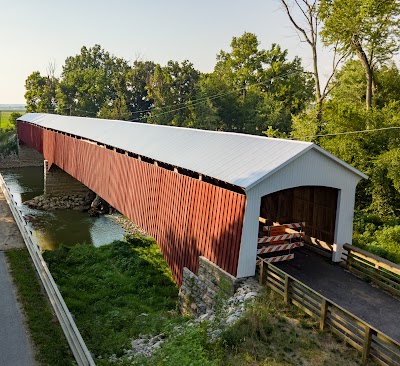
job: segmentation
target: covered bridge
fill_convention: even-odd
[[[357,182],[366,176],[354,168],[312,143],[270,138],[234,133],[220,132],[110,120],[30,113],[18,118],[18,139],[42,153],[50,171],[54,164],[84,184],[141,227],[156,239],[179,285],[182,280],[183,266],[197,273],[199,256],[204,256],[237,278],[255,275],[260,215],[268,222],[306,222],[306,234],[331,245],[333,261],[340,261],[342,244],[351,243],[355,193]]]

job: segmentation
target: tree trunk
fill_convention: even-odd
[[[362,47],[362,46],[357,37],[355,36],[352,41],[354,48],[355,46],[356,53],[362,64],[366,75],[366,109],[369,110],[372,104],[372,99],[375,89],[375,83],[373,71],[366,54]]]
[[[320,84],[318,67],[317,58],[317,53],[316,44],[312,47],[313,63],[313,73],[315,84],[315,99],[316,103],[317,117],[318,131],[321,132],[322,128],[322,100]]]
[[[374,85],[373,78],[373,73],[371,69],[364,66],[366,75],[366,109],[368,110],[370,109],[372,104],[373,88],[373,83]]]

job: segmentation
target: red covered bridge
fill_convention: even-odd
[[[263,216],[267,222],[306,222],[306,232],[318,242],[324,242],[332,251],[332,260],[340,261],[342,245],[346,242],[351,243],[355,188],[359,180],[367,176],[312,143],[237,134],[109,120],[30,113],[18,119],[18,140],[38,150],[48,162],[49,171],[54,164],[91,189],[156,239],[179,285],[182,280],[183,266],[197,273],[199,256],[204,256],[234,276],[243,277],[254,275],[259,233],[259,217]]]

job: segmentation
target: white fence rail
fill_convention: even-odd
[[[70,313],[48,268],[46,263],[43,258],[39,248],[34,239],[31,231],[12,197],[11,193],[6,185],[2,175],[0,173],[0,187],[4,195],[22,235],[27,247],[37,272],[47,293],[48,297],[57,317],[76,360],[78,366],[95,366],[95,363]]]

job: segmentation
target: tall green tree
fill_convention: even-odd
[[[125,60],[116,57],[103,50],[98,44],[91,48],[82,47],[80,54],[73,56],[67,58],[63,67],[62,78],[57,92],[58,106],[58,111],[62,114],[67,114],[94,117],[96,117],[100,110],[105,105],[112,105],[115,100],[123,100],[119,97],[123,95],[126,102],[126,76],[129,70],[129,66]]]
[[[42,76],[38,70],[29,75],[25,82],[26,94],[25,92],[26,106],[27,104],[26,111],[29,112],[37,112],[54,113],[55,109],[57,106],[56,90],[58,85],[58,79],[51,75],[46,76]]]
[[[376,92],[376,87],[375,72],[377,67],[381,66],[391,59],[399,49],[398,43],[400,14],[400,4],[398,0],[386,0],[382,1],[372,0],[321,0],[319,8],[320,12],[320,17],[323,22],[323,27],[321,31],[322,39],[326,45],[335,45],[340,53],[354,55],[359,59],[364,69],[366,80],[366,109],[371,109],[373,98]]]
[[[317,141],[321,146],[340,158],[369,175],[369,179],[361,181],[357,190],[357,207],[378,214],[383,218],[390,218],[400,214],[400,190],[398,184],[398,166],[397,161],[400,138],[399,130],[400,126],[400,96],[397,84],[386,81],[393,78],[395,82],[399,73],[397,67],[393,64],[375,70],[376,79],[379,86],[379,93],[383,97],[377,97],[377,103],[367,111],[365,107],[365,74],[360,66],[360,60],[349,60],[337,75],[334,81],[337,85],[329,100],[325,102],[324,119],[326,132],[332,136],[321,137]]]
[[[185,60],[181,64],[170,60],[164,68],[159,65],[155,67],[154,73],[150,78],[150,82],[147,87],[148,95],[154,102],[154,107],[148,117],[148,121],[152,123],[165,125],[184,126],[188,124],[188,120],[190,116],[190,112],[188,107],[191,101],[195,99],[197,84],[200,78],[200,74],[189,61]]]
[[[154,101],[149,94],[148,85],[150,85],[151,79],[154,75],[156,64],[151,61],[144,61],[136,60],[133,64],[126,77],[127,95],[127,105],[134,119],[144,120],[153,107]]]
[[[224,123],[224,129],[255,134],[260,134],[271,126],[287,133],[290,129],[292,115],[302,111],[312,98],[313,94],[311,79],[301,66],[301,60],[297,57],[292,61],[287,61],[287,50],[282,50],[279,45],[273,44],[269,50],[259,49],[259,42],[256,36],[250,33],[245,33],[240,37],[234,37],[231,43],[231,52],[221,51],[217,56],[217,63],[209,81],[210,91],[217,94],[222,93],[221,97],[215,98],[213,102],[220,114],[220,118]]]
[[[306,122],[309,132],[314,131],[322,132],[323,128],[323,104],[336,84],[331,82],[342,62],[348,55],[344,54],[337,58],[337,51],[335,45],[333,48],[332,65],[332,69],[324,85],[321,80],[320,74],[319,53],[319,32],[321,24],[320,9],[319,4],[321,0],[280,0],[284,10],[299,36],[309,47],[311,51],[312,67],[312,73],[314,84],[315,110],[308,110],[304,115],[296,117],[295,124],[299,126]]]

